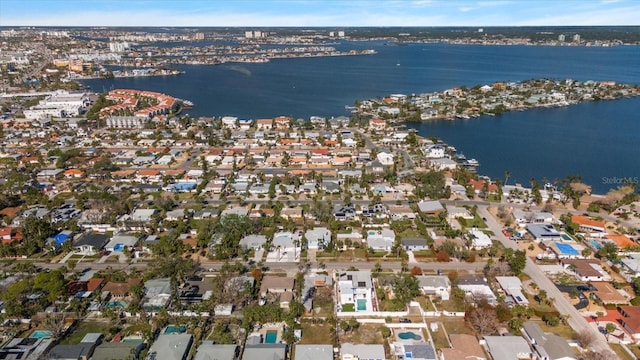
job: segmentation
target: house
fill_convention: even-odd
[[[566,340],[556,334],[543,332],[539,325],[536,322],[528,321],[523,324],[522,332],[525,339],[530,343],[533,350],[538,359],[551,360],[576,360],[578,357],[574,350],[569,345]]]
[[[57,345],[50,349],[48,356],[48,359],[65,360],[88,360],[93,353],[96,344],[86,343],[78,343],[80,344]]]
[[[340,360],[382,360],[386,359],[384,346],[381,344],[361,344],[343,343],[340,348]]]
[[[91,358],[93,360],[110,360],[114,359],[133,360],[137,360],[141,352],[147,346],[143,343],[129,342],[103,342],[95,348],[94,352]]]
[[[110,238],[106,235],[102,234],[86,233],[79,238],[75,243],[73,247],[76,252],[83,255],[90,256],[94,255],[98,252],[102,250],[107,243],[108,243]]]
[[[613,243],[619,248],[617,249],[625,250],[629,250],[635,248],[636,250],[639,246],[639,245],[625,235],[606,235],[605,237],[606,241],[608,241]]]
[[[194,360],[236,360],[240,353],[240,349],[238,345],[228,344],[214,344],[213,341],[203,341],[201,345],[197,349]]]
[[[332,232],[325,227],[315,227],[315,228],[307,230],[304,235],[307,242],[307,249],[323,249],[331,240]]]
[[[105,250],[115,252],[121,252],[127,249],[131,250],[138,244],[139,238],[135,236],[131,235],[123,234],[115,234],[111,239],[107,245],[105,246]]]
[[[611,279],[610,275],[603,269],[599,260],[595,259],[562,259],[561,264],[564,268],[573,271],[576,276],[582,281],[586,282],[591,281],[595,282],[606,281],[610,281]]]
[[[543,224],[528,224],[526,226],[527,230],[532,236],[536,242],[546,241],[551,240],[555,241],[556,240],[562,240],[561,234],[557,231],[553,225]]]
[[[22,234],[18,232],[16,228],[10,227],[2,227],[4,228],[0,228],[0,240],[2,244],[9,244],[22,239]]]
[[[253,249],[257,250],[263,247],[264,244],[267,243],[267,237],[263,235],[246,235],[240,240],[239,245],[244,248],[247,249]]]
[[[430,249],[425,238],[402,238],[401,240],[401,244],[404,249],[408,251],[418,251]]]
[[[621,324],[624,328],[633,338],[636,342],[640,340],[640,307],[636,306],[619,306],[618,310],[622,316],[619,320]]]
[[[81,170],[77,169],[73,168],[75,169],[69,169],[64,172],[64,174],[65,178],[70,179],[78,179],[83,177],[84,176],[84,172]]]
[[[295,355],[293,360],[333,360],[333,346],[328,344],[326,345],[311,345],[295,344]]]
[[[392,166],[394,163],[394,155],[389,152],[381,151],[377,154],[376,159],[384,166]]]
[[[387,124],[386,120],[379,118],[374,118],[369,121],[369,128],[372,130],[376,131],[380,131],[384,130],[387,126]]]
[[[260,293],[263,297],[270,293],[273,294],[281,294],[289,292],[292,293],[294,289],[295,278],[289,277],[285,277],[266,275],[262,280],[260,289]]]
[[[490,303],[496,303],[496,297],[488,283],[486,278],[473,276],[463,276],[458,278],[458,288],[464,291],[467,296],[471,296],[477,301],[483,299],[487,300]]]
[[[532,358],[531,351],[527,342],[522,336],[484,336],[480,342],[485,345],[487,351],[491,356],[493,360],[503,360],[526,359]]]
[[[614,305],[624,305],[629,303],[629,299],[625,296],[608,282],[600,281],[595,282],[590,282],[589,284],[596,289],[592,291],[591,296],[601,302],[605,305],[613,304]]]
[[[157,279],[152,279],[145,282],[144,287],[145,295],[142,306],[147,310],[158,310],[166,307],[170,300],[172,295],[170,278],[161,278]]]
[[[445,211],[445,209],[439,201],[431,201],[421,200],[421,201],[417,203],[418,208],[419,212],[425,214],[429,215],[436,216]]]
[[[544,212],[529,212],[516,209],[512,212],[512,216],[515,222],[522,227],[526,226],[528,224],[546,224],[548,225],[555,224],[558,222],[552,213]]]
[[[447,206],[447,209],[446,207],[449,222],[451,222],[455,219],[459,219],[461,218],[467,220],[472,220],[474,219],[474,215],[467,209],[463,207]]]
[[[496,280],[506,295],[511,296],[516,304],[523,305],[528,305],[529,303],[528,299],[522,292],[522,283],[518,277],[512,276],[497,276]]]
[[[304,279],[304,283],[301,294],[301,302],[305,308],[306,312],[310,313],[313,308],[313,298],[315,293],[317,289],[325,287],[326,288],[333,288],[333,277],[327,274],[323,273],[313,273],[305,275]]]
[[[388,229],[376,230],[378,231],[373,230],[369,231],[366,241],[368,246],[369,247],[375,250],[381,250],[388,251],[392,248],[395,243],[395,231]]]
[[[573,215],[571,219],[572,222],[578,225],[580,231],[590,234],[597,234],[605,232],[605,222],[603,221],[594,220],[586,216],[580,215]]]
[[[435,350],[431,345],[424,343],[419,344],[419,343],[410,344],[402,342],[396,342],[392,344],[393,352],[397,359],[427,360],[435,360],[437,359]]]
[[[54,342],[54,339],[21,338],[16,337],[5,343],[3,347],[0,350],[0,358],[9,360],[20,359],[39,359],[44,358],[44,354],[51,348]]]
[[[443,300],[448,300],[451,292],[451,284],[450,279],[446,276],[440,275],[435,276],[418,276],[416,277],[418,281],[420,288],[424,295],[430,296],[431,295],[439,296]]]
[[[123,299],[129,297],[133,287],[141,283],[141,279],[129,279],[125,282],[118,282],[108,281],[102,289],[103,293],[109,292],[110,296],[115,299]]]
[[[442,360],[467,360],[471,359],[478,360],[487,360],[485,357],[486,355],[475,336],[466,334],[449,334],[449,341],[452,347],[450,348],[442,348],[441,351]]]
[[[410,206],[404,205],[393,205],[389,206],[388,212],[390,216],[393,220],[408,219],[415,219],[416,215],[414,211],[412,210]]]
[[[150,348],[148,354],[148,359],[159,360],[186,360],[193,342],[193,337],[189,334],[172,333],[174,334],[160,334],[156,340]]]
[[[338,271],[336,275],[338,283],[338,297],[340,305],[339,307],[342,308],[346,306],[353,306],[355,311],[373,311],[372,298],[374,289],[371,277],[371,272],[367,270],[362,270],[360,271]]]
[[[487,234],[480,230],[474,228],[468,231],[472,241],[471,247],[477,250],[493,246],[492,245],[492,240]]]
[[[256,344],[246,345],[243,352],[242,360],[285,360],[287,357],[287,345],[283,344],[267,344],[264,343],[260,344]]]
[[[273,127],[273,119],[259,119],[257,120],[256,121],[256,125],[258,130],[271,130]]]
[[[303,211],[302,207],[298,206],[294,206],[296,207],[286,207],[281,209],[280,216],[286,219],[295,221],[303,218]]]
[[[454,170],[457,168],[457,164],[454,160],[447,158],[442,158],[440,159],[430,159],[429,162],[432,168],[438,171],[449,170]]]

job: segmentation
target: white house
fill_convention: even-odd
[[[492,241],[487,234],[477,229],[471,229],[470,231],[469,229],[469,234],[472,238],[472,247],[475,249],[480,249],[489,247],[492,245]]]
[[[336,276],[338,284],[338,296],[340,309],[344,308],[344,305],[353,306],[354,311],[373,311],[372,298],[374,289],[371,277],[371,272],[367,270],[363,270],[359,271],[337,271]]]
[[[367,241],[368,246],[376,250],[391,250],[395,242],[395,232],[390,229],[384,229],[380,230],[369,230],[366,242]]]
[[[324,227],[317,227],[306,231],[304,235],[306,239],[307,243],[307,249],[321,249],[328,244],[331,240],[332,235],[331,231]]]
[[[424,295],[435,295],[441,297],[442,300],[449,300],[450,295],[451,291],[451,283],[448,277],[441,275],[436,276],[418,276],[416,277],[419,283],[420,288]]]

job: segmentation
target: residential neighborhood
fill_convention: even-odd
[[[423,138],[384,115],[299,119],[283,116],[253,120],[230,116],[193,118],[176,113],[176,99],[166,94],[119,88],[103,95],[85,94],[86,111],[97,114],[95,119],[54,117],[45,121],[9,117],[2,119],[0,225],[2,347],[1,359],[338,359],[584,359],[613,350],[617,356],[640,354],[640,279],[639,206],[637,190],[624,187],[612,195],[596,196],[577,179],[568,178],[552,183],[509,184],[509,179],[491,179],[475,174],[476,165],[459,157],[453,147],[439,140]],[[389,106],[406,98],[396,93]]]

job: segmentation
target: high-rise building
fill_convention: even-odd
[[[581,38],[579,34],[575,34],[573,37],[573,41],[579,43],[581,40]]]
[[[565,41],[565,36],[564,34],[560,34],[558,37],[558,41],[563,42]]]
[[[252,38],[253,38],[253,31],[245,31],[245,38],[249,39]]]
[[[338,37],[343,37],[345,36],[345,32],[343,31],[338,31]]]

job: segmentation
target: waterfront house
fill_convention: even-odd
[[[579,226],[579,230],[588,234],[598,235],[601,233],[605,232],[605,222],[603,221],[594,220],[586,216],[580,215],[573,215],[571,219],[573,223],[577,224]]]

